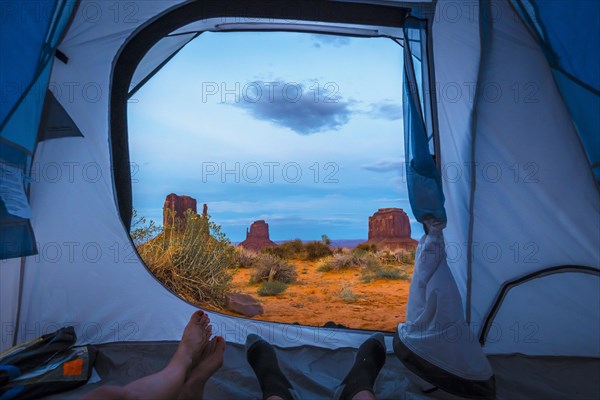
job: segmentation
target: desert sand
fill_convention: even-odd
[[[297,266],[298,278],[297,282],[290,284],[286,291],[276,296],[257,296],[258,284],[249,284],[252,269],[239,269],[233,277],[233,291],[248,294],[260,300],[266,312],[251,319],[316,326],[322,326],[329,321],[351,328],[384,331],[394,331],[398,323],[405,320],[405,310],[408,297],[410,282],[403,280],[375,280],[366,284],[360,281],[361,275],[358,270],[347,270],[339,272],[317,272],[319,262],[302,261],[296,260],[292,262]],[[238,315],[225,310],[218,310],[227,314]]]

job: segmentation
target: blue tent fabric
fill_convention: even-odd
[[[9,213],[3,201],[0,201],[0,259],[12,258],[21,256],[37,254],[37,249],[33,232],[29,220]],[[3,142],[0,142],[0,149],[1,163],[5,163],[12,166],[29,166],[31,159],[30,155],[18,149]]]
[[[5,141],[9,141],[18,146],[30,152],[35,148],[37,133],[48,84],[52,68],[52,63],[48,63],[28,91],[28,94],[20,101],[19,106],[12,114],[3,128],[2,133],[2,137]]]
[[[2,94],[0,100],[0,163],[20,169],[24,177],[28,176],[32,155],[36,145],[40,120],[52,69],[54,54],[58,43],[76,5],[74,1],[58,0],[43,0],[39,1],[8,2],[2,4],[2,20],[0,26],[0,80],[2,84]],[[10,214],[5,203],[0,201],[0,232],[2,239],[0,246],[0,259],[36,254],[35,238],[28,219]],[[23,191],[27,190],[27,184],[23,181]]]
[[[405,46],[403,89],[403,96],[405,143],[405,156],[407,183],[411,208],[417,220],[421,223],[432,217],[441,223],[447,221],[444,206],[444,196],[441,183],[441,178],[432,155],[429,150],[429,144],[421,104],[419,98],[418,83],[415,72],[411,50],[411,44]],[[410,37],[407,32],[404,37]]]
[[[600,182],[600,51],[600,1],[556,1],[518,0],[513,2],[517,10],[545,50],[549,63],[553,70],[555,80],[578,132],[597,182]]]
[[[56,6],[57,0],[44,0],[37,2],[28,1],[18,2],[8,2],[3,5],[2,22],[0,26],[0,46],[2,53],[0,60],[0,80],[3,85],[3,97],[0,103],[0,116],[1,126],[5,125],[6,118],[26,92],[31,82],[35,80],[40,71],[39,67],[44,43],[51,23],[51,16],[47,15],[48,9],[53,10]]]
[[[558,67],[573,77],[584,85],[596,90],[596,92],[600,91],[600,51],[600,33],[598,29],[600,21],[600,2],[594,1],[544,1],[534,0],[533,4],[540,27],[543,31],[543,37],[552,50],[554,57],[554,66]]]
[[[0,137],[13,142],[33,151],[37,129],[50,74],[55,49],[70,18],[75,6],[75,2],[63,0],[44,0],[38,1],[11,2],[3,5],[2,24],[0,24],[0,48],[2,52],[0,59],[0,80],[2,84],[2,97],[0,103]],[[23,106],[27,110],[20,110]]]

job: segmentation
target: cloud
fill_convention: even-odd
[[[383,119],[394,120],[403,119],[403,109],[402,104],[391,100],[384,100],[379,102],[371,104],[371,108],[368,113],[373,117]]]
[[[387,159],[384,160],[380,160],[376,162],[369,164],[362,165],[361,167],[366,170],[374,172],[385,172],[396,171],[401,172],[404,165],[404,159],[393,159],[395,160]]]
[[[345,46],[350,44],[350,39],[349,37],[333,35],[321,34],[312,34],[313,43],[314,47],[319,48],[323,45],[330,45],[336,47],[340,47]]]
[[[344,100],[329,88],[319,88],[319,92],[314,87],[299,83],[278,80],[271,82],[257,81],[245,84],[240,101],[232,104],[250,111],[251,115],[258,119],[269,121],[275,124],[288,128],[301,135],[307,135],[328,130],[337,130],[348,122],[353,112],[350,107],[353,102]]]

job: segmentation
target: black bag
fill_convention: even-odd
[[[86,383],[91,374],[96,352],[92,347],[88,346],[73,347],[76,337],[73,327],[66,327],[9,349],[0,355],[0,400],[19,399],[31,399],[74,388]]]

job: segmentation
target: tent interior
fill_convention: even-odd
[[[126,102],[187,44],[203,32],[252,31],[286,31],[389,38],[402,44],[404,55],[403,91],[405,155],[411,209],[428,233],[419,242],[406,319],[394,334],[386,334],[387,360],[374,388],[378,398],[598,398],[600,394],[600,151],[600,35],[588,35],[599,28],[600,4],[596,2],[497,0],[465,2],[415,0],[407,1],[146,1],[114,2],[46,0],[2,3],[0,145],[1,173],[0,352],[64,326],[74,326],[79,344],[92,344],[100,351],[90,384],[49,398],[76,398],[105,383],[124,384],[165,366],[195,306],[180,299],[157,281],[141,260],[130,237],[132,195]],[[260,389],[245,358],[243,343],[249,333],[257,333],[277,347],[283,369],[304,399],[329,398],[356,354],[356,349],[373,332],[263,322],[209,312],[214,333],[228,341],[224,366],[205,387],[205,399],[260,398]]]

